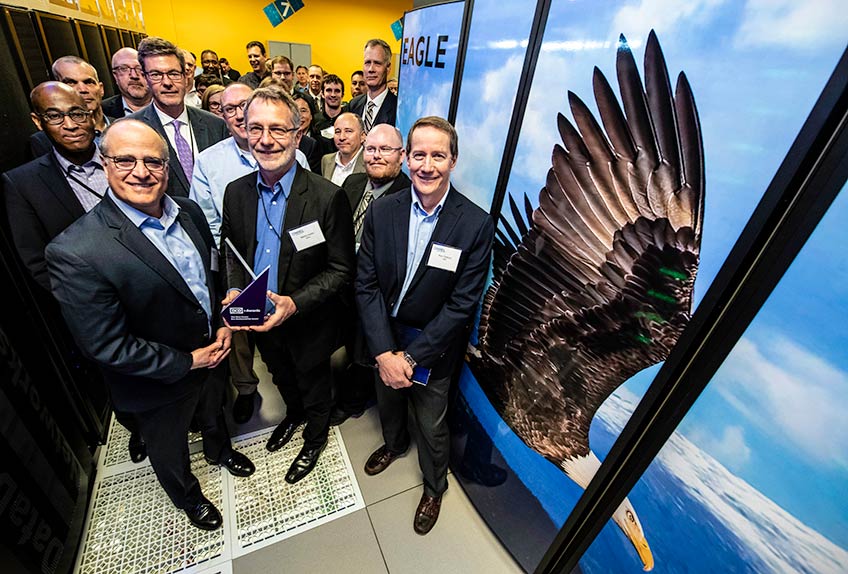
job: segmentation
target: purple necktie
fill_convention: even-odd
[[[188,180],[191,182],[194,162],[192,150],[188,143],[180,133],[180,129],[183,124],[178,120],[173,120],[172,124],[173,124],[175,131],[174,140],[179,160],[185,175]]]

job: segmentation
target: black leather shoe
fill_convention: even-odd
[[[128,446],[130,457],[133,463],[141,463],[147,456],[146,445],[137,431],[131,434]]]
[[[415,514],[413,527],[415,532],[420,535],[426,535],[434,526],[439,516],[442,498],[441,496],[433,497],[423,493]]]
[[[232,451],[228,458],[216,463],[207,457],[204,457],[207,463],[211,465],[220,465],[227,469],[231,475],[239,477],[247,477],[251,475],[255,472],[255,465],[250,461],[246,455],[236,451]]]
[[[233,409],[233,419],[238,424],[243,424],[249,421],[253,416],[255,404],[258,392],[254,391],[253,393],[247,394],[242,394],[238,395],[234,402]]]
[[[337,406],[332,409],[330,416],[329,423],[330,426],[337,426],[342,424],[349,418],[359,418],[364,413],[364,409],[356,411],[349,411]]]
[[[185,514],[193,525],[201,529],[210,531],[218,529],[222,526],[222,517],[219,511],[211,502],[204,498],[200,504],[184,509]]]
[[[393,461],[405,455],[408,449],[401,453],[397,454],[389,451],[384,444],[371,454],[366,462],[364,469],[365,473],[371,476],[378,474],[385,470]]]
[[[277,451],[290,441],[298,426],[302,423],[302,419],[296,418],[286,417],[277,427],[273,432],[266,444],[266,449],[271,452]]]
[[[285,477],[286,482],[290,484],[294,484],[302,479],[310,473],[314,468],[318,460],[321,453],[327,445],[327,440],[319,447],[308,448],[306,447],[302,448],[289,469]]]

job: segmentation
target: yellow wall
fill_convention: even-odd
[[[245,44],[250,40],[273,41],[311,44],[313,62],[320,64],[329,72],[339,75],[345,81],[346,93],[349,94],[349,79],[352,72],[362,67],[364,43],[369,39],[376,37],[386,40],[396,55],[400,49],[400,42],[395,41],[390,27],[391,23],[402,17],[404,12],[412,9],[413,0],[305,0],[305,6],[277,27],[273,28],[261,9],[272,0],[211,0],[195,1],[173,0],[143,0],[143,13],[147,34],[166,38],[200,56],[201,51],[208,48],[215,50],[220,57],[226,57],[234,68],[243,73],[250,71],[246,56]]]

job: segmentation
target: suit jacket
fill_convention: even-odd
[[[101,105],[104,115],[108,116],[108,117],[117,119],[125,116],[125,112],[123,106],[122,97],[120,93],[119,93],[103,100],[102,99]]]
[[[321,162],[321,173],[324,178],[331,179],[335,169],[335,156],[336,152],[330,153],[323,156]],[[353,170],[350,174],[365,173],[364,154],[361,150],[355,161]]]
[[[44,254],[45,248],[49,242],[86,213],[64,176],[61,168],[53,153],[49,153],[2,175],[2,187],[13,241],[21,259],[35,280],[49,292],[50,286]]]
[[[308,163],[313,173],[320,173],[321,167],[321,162],[323,155],[320,144],[313,138],[305,134],[301,138],[299,148],[307,158]]]
[[[355,267],[355,259],[352,215],[343,189],[297,165],[285,212],[278,268],[278,285],[268,287],[279,294],[291,296],[298,311],[278,328],[301,369],[308,369],[327,359],[340,344],[344,293],[352,283]],[[257,173],[251,173],[228,184],[224,198],[222,240],[228,237],[247,262],[253,263],[257,244],[256,227],[258,208]],[[317,220],[326,241],[297,253],[289,235],[289,230]],[[229,260],[231,255],[227,249],[228,287],[241,289],[248,284],[249,279],[239,262]]]
[[[47,246],[46,257],[54,294],[70,329],[84,354],[100,366],[109,385],[115,409],[127,412],[141,412],[169,403],[195,391],[206,375],[205,369],[191,370],[191,351],[209,344],[210,338],[206,313],[178,271],[107,196],[91,211],[72,225]],[[213,239],[202,212],[197,205],[187,199],[175,198],[181,209],[178,220],[202,257],[212,308],[212,337],[220,324],[220,276],[211,270]]]
[[[388,90],[386,96],[371,126],[383,123],[389,124],[395,126],[396,122],[397,96]],[[356,114],[364,119],[365,115],[365,108],[367,101],[367,94],[361,94],[351,100],[348,106],[348,111]]]
[[[190,182],[186,177],[179,160],[177,152],[171,145],[163,126],[154,108],[154,104],[152,104],[126,117],[140,120],[153,128],[167,141],[169,153],[169,183],[167,193],[172,197],[189,197]],[[231,136],[224,121],[213,114],[190,106],[186,106],[198,152],[202,151],[220,141]]]
[[[342,185],[348,198],[351,207],[351,211],[355,213],[356,209],[364,194],[365,188],[368,181],[368,177],[366,173],[353,173],[346,178]],[[410,188],[411,182],[409,178],[405,173],[401,171],[390,186],[381,197],[389,195],[401,190]]]
[[[464,352],[468,327],[480,300],[489,264],[494,231],[492,217],[451,187],[427,248],[399,308],[396,322],[421,329],[422,333],[405,349],[421,366],[432,369],[432,375],[437,378],[450,375],[455,361]],[[400,350],[393,333],[393,319],[389,316],[399,296],[405,279],[411,199],[411,189],[376,199],[367,210],[358,257],[358,266],[355,287],[357,303],[371,357],[387,351]],[[452,272],[427,265],[434,242],[462,250],[456,271]]]

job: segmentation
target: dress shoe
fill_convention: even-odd
[[[441,506],[442,496],[433,497],[429,496],[425,492],[422,496],[416,511],[414,519],[414,531],[420,535],[426,535],[434,526],[438,518]]]
[[[365,464],[364,470],[366,474],[372,476],[380,473],[386,469],[393,461],[405,455],[408,450],[408,448],[399,454],[393,453],[387,449],[386,445],[383,445],[371,454]]]
[[[132,463],[141,463],[147,456],[146,445],[138,432],[133,432],[130,437],[128,449]]]
[[[327,445],[326,439],[323,444],[318,447],[303,447],[291,465],[285,477],[286,482],[290,484],[294,484],[302,479],[310,473],[314,468],[318,460],[321,453]]]
[[[184,511],[192,524],[197,527],[204,530],[215,530],[222,526],[222,516],[216,507],[208,500],[204,498],[200,504],[186,508]]]
[[[297,428],[301,423],[303,419],[297,418],[286,417],[277,427],[273,432],[266,444],[266,449],[271,452],[277,451],[290,441]]]
[[[349,418],[359,418],[364,413],[364,409],[359,410],[349,411],[341,407],[337,406],[332,409],[330,416],[329,423],[330,426],[339,426]]]
[[[253,393],[247,394],[241,394],[235,399],[232,412],[234,421],[238,424],[243,424],[247,422],[252,418],[255,404],[258,392],[254,391]]]
[[[255,470],[255,466],[246,455],[236,451],[232,451],[230,455],[225,459],[216,463],[207,457],[205,457],[206,462],[211,465],[220,465],[227,469],[231,475],[239,477],[247,477],[253,474]]]

